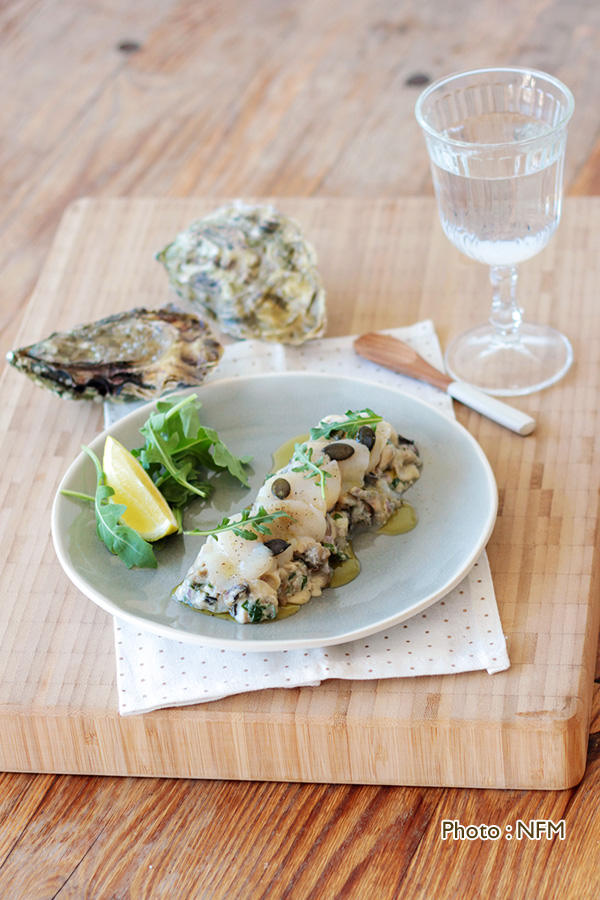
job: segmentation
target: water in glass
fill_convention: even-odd
[[[452,153],[437,152],[432,155],[432,174],[443,229],[450,240],[467,256],[491,266],[512,266],[532,257],[546,244],[558,226],[561,212],[561,191],[564,151],[563,140],[551,141],[544,146],[535,142],[553,129],[547,123],[521,114],[502,112],[470,117],[441,135],[451,140],[480,145],[476,155],[466,147],[463,151],[456,144]],[[529,140],[516,154],[510,142]],[[486,158],[485,144],[496,144],[494,151]],[[506,154],[504,158],[496,145],[507,143]]]

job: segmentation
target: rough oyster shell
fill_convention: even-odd
[[[38,384],[61,396],[76,399],[100,399],[108,397],[124,401],[156,398],[168,389],[199,384],[221,357],[223,349],[211,334],[206,324],[193,314],[181,312],[172,304],[157,310],[138,308],[63,332],[55,332],[46,340],[6,354],[8,362],[30,377]]]
[[[326,322],[325,292],[317,268],[316,251],[303,235],[299,224],[269,205],[250,205],[238,201],[220,208],[203,218],[194,221],[156,256],[166,267],[172,288],[184,299],[199,303],[217,322],[222,331],[237,338],[253,338],[297,344],[323,334]]]

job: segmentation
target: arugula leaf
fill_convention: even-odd
[[[247,487],[249,486],[243,467],[251,461],[252,456],[245,456],[238,459],[219,438],[216,432],[211,429],[205,428],[205,433],[210,434],[213,447],[212,457],[213,467],[220,469],[226,469],[243,484]]]
[[[328,438],[334,433],[341,430],[345,432],[345,436],[351,439],[355,437],[360,427],[367,425],[374,428],[384,419],[368,408],[358,411],[347,410],[345,420],[328,423],[321,421],[318,426],[312,428],[310,434],[311,440],[316,440],[323,437]]]
[[[191,483],[188,477],[193,469],[193,460],[188,460],[179,465],[175,460],[174,456],[179,445],[179,439],[177,434],[173,434],[167,439],[148,422],[144,427],[146,437],[149,442],[151,450],[143,449],[140,460],[143,466],[147,469],[154,462],[165,471],[160,470],[155,481],[160,480],[161,485],[167,483],[169,476],[189,493],[196,494],[202,498],[206,498],[207,492],[203,485]]]
[[[129,568],[136,566],[140,568],[157,568],[157,562],[151,544],[143,539],[135,530],[121,522],[120,518],[127,508],[124,504],[111,503],[109,499],[115,492],[110,486],[105,484],[105,477],[99,460],[91,449],[84,446],[83,450],[89,455],[94,463],[97,474],[97,484],[95,497],[75,492],[63,492],[70,496],[77,496],[82,499],[93,500],[95,506],[97,534],[99,538],[113,554],[117,555],[125,564]]]
[[[304,478],[318,478],[322,496],[325,500],[325,479],[331,476],[331,473],[321,468],[318,463],[313,462],[312,458],[313,448],[307,448],[307,444],[300,444],[296,443],[291,463],[298,463],[292,467],[291,471],[300,473],[307,472]]]
[[[209,530],[196,529],[184,532],[188,535],[213,535],[218,541],[218,534],[229,531],[247,540],[258,540],[258,533],[270,535],[271,531],[268,526],[277,518],[288,515],[281,509],[268,514],[263,506],[259,506],[257,513],[253,515],[249,509],[244,510],[239,519],[233,521],[226,516],[216,527]]]
[[[219,471],[227,470],[245,486],[249,486],[244,467],[252,457],[236,457],[219,437],[216,431],[201,424],[199,416],[200,405],[197,395],[193,394],[181,400],[165,400],[157,402],[157,408],[140,430],[145,440],[144,446],[132,451],[172,507],[181,508],[196,496],[206,499],[212,488],[203,478],[203,470]]]

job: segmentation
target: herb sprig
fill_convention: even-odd
[[[230,531],[247,540],[257,540],[259,534],[271,535],[271,530],[268,526],[276,519],[288,515],[281,509],[268,514],[263,506],[259,506],[257,512],[253,515],[250,510],[244,510],[239,519],[232,520],[226,516],[215,528],[207,530],[196,529],[184,532],[188,535],[208,535],[213,536],[218,540],[218,534]]]
[[[366,425],[374,428],[384,419],[369,408],[358,411],[347,410],[345,419],[341,421],[329,422],[325,422],[321,421],[318,426],[311,428],[310,434],[311,440],[316,440],[320,438],[330,438],[335,432],[344,431],[347,438],[353,439],[361,427]]]
[[[157,561],[151,544],[143,539],[136,531],[122,522],[121,517],[126,510],[126,505],[111,502],[110,498],[115,491],[105,483],[105,476],[98,458],[90,448],[85,446],[81,448],[90,456],[96,469],[97,481],[95,497],[79,492],[63,490],[64,495],[94,502],[98,537],[112,553],[118,556],[129,569],[135,566],[142,568],[157,568]]]
[[[299,473],[307,473],[304,478],[316,478],[319,483],[323,499],[325,499],[325,482],[326,478],[331,476],[330,472],[323,469],[320,464],[313,460],[313,448],[307,447],[306,443],[301,444],[296,443],[293,455],[290,463],[296,463],[296,465],[292,465],[291,471]]]

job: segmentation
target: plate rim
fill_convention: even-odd
[[[176,628],[168,628],[128,611],[115,608],[115,603],[80,577],[68,556],[58,522],[63,486],[80,463],[86,461],[85,451],[81,451],[65,471],[55,492],[51,513],[51,533],[55,551],[61,566],[68,579],[89,599],[115,619],[121,619],[167,639],[195,645],[215,647],[242,652],[259,652],[310,649],[349,643],[392,627],[414,616],[449,594],[468,574],[487,545],[496,523],[498,506],[498,487],[491,465],[478,441],[457,419],[430,403],[396,386],[379,384],[371,380],[343,374],[338,375],[309,371],[284,371],[260,373],[219,379],[166,394],[132,410],[96,436],[87,445],[95,451],[116,426],[120,427],[146,410],[146,417],[155,409],[158,402],[199,392],[212,386],[225,387],[242,382],[291,378],[320,378],[370,386],[379,390],[383,387],[431,413],[464,437],[471,446],[486,476],[486,486],[490,494],[490,506],[485,524],[478,539],[461,569],[437,590],[402,612],[342,634],[323,638],[314,637],[261,640],[200,635]]]

